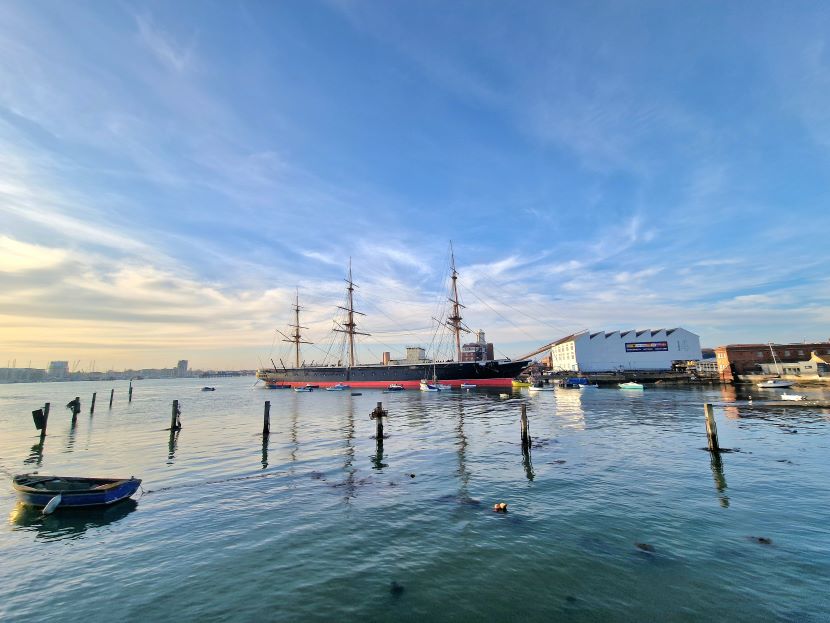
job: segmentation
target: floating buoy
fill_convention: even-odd
[[[62,500],[62,494],[57,494],[59,495],[54,496],[42,510],[42,514],[45,515],[51,514],[58,506]]]

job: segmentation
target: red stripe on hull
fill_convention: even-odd
[[[304,387],[308,385],[315,385],[321,388],[334,386],[340,384],[346,385],[350,389],[356,388],[379,389],[386,389],[391,384],[401,385],[406,389],[420,389],[420,381],[377,381],[345,382],[341,381],[339,382],[321,382],[317,383],[291,382],[280,383],[283,385],[290,385],[292,388],[297,387]],[[438,380],[439,384],[455,387],[460,387],[461,384],[470,384],[479,387],[512,387],[512,378],[492,378],[490,379],[474,379]]]

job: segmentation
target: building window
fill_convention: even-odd
[[[803,350],[799,350],[798,353],[801,357],[802,356],[804,355],[804,351]]]
[[[790,356],[790,354],[791,354],[789,350],[785,350],[784,352],[784,356]]]
[[[763,352],[759,351],[757,352],[756,353],[756,357],[759,358],[763,358]]]

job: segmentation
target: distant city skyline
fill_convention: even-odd
[[[8,1],[0,7],[0,360],[47,367],[52,360],[96,362],[96,369],[172,367],[184,357],[194,369],[251,369],[288,354],[274,329],[286,330],[297,290],[310,345],[303,348],[306,361],[322,359],[351,257],[361,329],[373,334],[358,347],[362,362],[380,361],[383,351],[401,354],[407,344],[431,345],[432,319],[445,292],[450,239],[458,262],[464,319],[471,330],[484,329],[498,356],[515,356],[575,331],[683,327],[699,335],[704,347],[733,343],[822,341],[830,338],[830,280],[824,234],[830,226],[830,7],[822,3],[776,4],[530,3],[435,2],[113,3]]]

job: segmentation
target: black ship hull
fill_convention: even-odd
[[[421,380],[435,378],[442,384],[459,387],[462,383],[493,387],[510,387],[513,380],[531,361],[523,361],[496,360],[496,361],[429,363],[394,365],[367,365],[351,367],[333,366],[306,366],[298,368],[285,368],[273,370],[259,370],[256,376],[270,387],[316,385],[323,387],[339,384],[346,384],[352,387],[375,388],[385,388],[391,384],[398,384],[408,389],[417,389]]]

